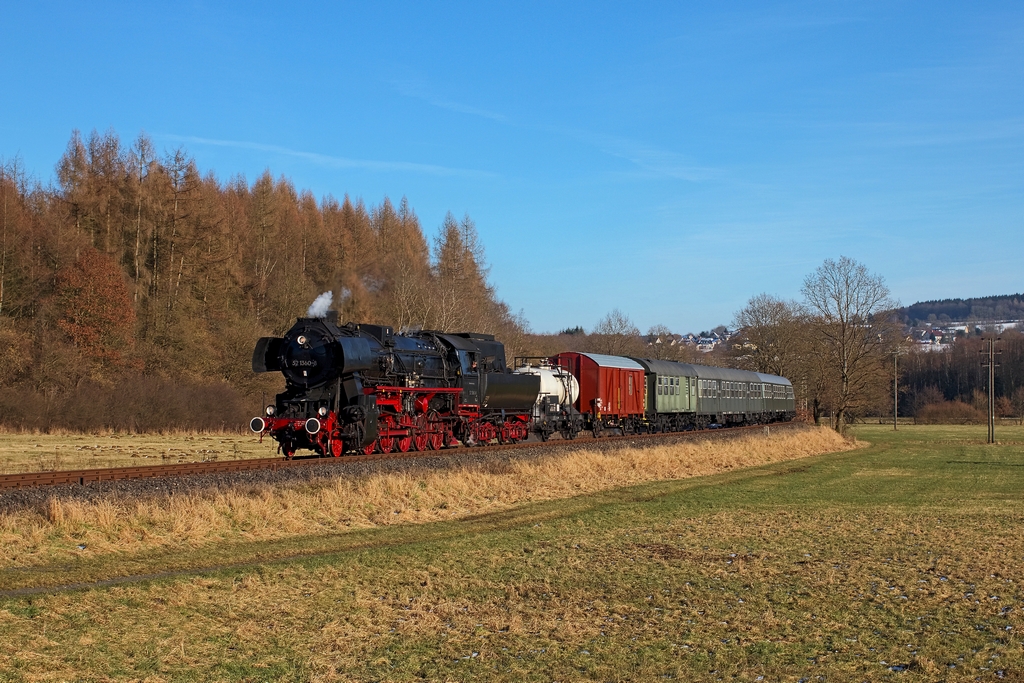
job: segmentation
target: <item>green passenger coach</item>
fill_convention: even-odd
[[[792,386],[789,380],[778,376],[739,370],[661,360],[634,358],[645,370],[646,421],[653,431],[669,431],[749,424],[762,424],[775,421],[792,419],[795,415],[795,404]]]

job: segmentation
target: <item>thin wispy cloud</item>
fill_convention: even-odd
[[[423,82],[411,80],[396,80],[391,83],[400,94],[423,101],[440,108],[461,113],[485,118],[510,127],[547,132],[571,138],[597,148],[604,153],[630,162],[648,176],[667,177],[694,182],[707,180],[720,174],[717,169],[695,164],[681,154],[629,139],[577,130],[568,130],[551,126],[522,124],[512,120],[506,115],[435,96]]]
[[[480,117],[506,124],[512,123],[505,115],[484,109],[442,98],[435,95],[421,82],[407,80],[397,81],[391,82],[399,93],[408,97],[424,101],[434,106],[459,113]]]
[[[569,137],[597,148],[604,154],[631,162],[647,177],[667,177],[694,182],[721,176],[719,169],[694,164],[682,155],[634,140],[581,130],[569,130],[552,126],[523,124],[513,121],[507,116],[433,95],[425,84],[419,81],[402,81],[392,81],[392,85],[400,94],[419,99],[442,109],[483,118],[515,128],[540,131]]]
[[[566,134],[593,146],[604,153],[630,162],[640,169],[652,175],[694,182],[701,182],[722,176],[722,171],[712,167],[696,164],[685,155],[631,139],[581,131],[567,131]]]
[[[875,138],[865,142],[885,146],[941,146],[974,145],[981,143],[1016,141],[1024,140],[1024,119],[1012,119],[980,121],[953,124],[893,123],[863,124],[859,127],[875,133]],[[852,123],[851,128],[857,125]]]
[[[346,168],[385,172],[404,172],[443,176],[486,177],[495,177],[495,173],[483,170],[455,168],[438,165],[399,161],[385,161],[348,158],[290,149],[282,146],[246,141],[224,140],[190,136],[168,135],[154,135],[158,138],[194,144],[252,150],[277,154],[302,159],[318,165],[334,168]]]
[[[779,11],[775,8],[767,7],[760,12],[722,13],[720,24],[705,33],[718,36],[731,35],[736,36],[769,35],[789,32],[818,31],[829,28],[868,21],[864,17],[849,15],[818,15],[810,14],[803,8],[794,8],[790,11]]]

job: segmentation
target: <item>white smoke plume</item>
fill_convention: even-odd
[[[326,291],[316,298],[307,311],[307,317],[314,318],[325,318],[333,300],[333,291]]]

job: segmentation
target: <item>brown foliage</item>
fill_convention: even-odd
[[[116,365],[123,363],[123,353],[131,350],[134,344],[135,311],[132,305],[130,293],[124,280],[123,273],[111,259],[93,248],[86,248],[74,263],[60,270],[56,275],[56,286],[52,304],[58,317],[57,326],[85,357]]]
[[[267,171],[251,184],[239,176],[223,184],[211,175],[203,176],[182,148],[158,157],[145,135],[126,147],[113,132],[83,136],[75,131],[57,167],[57,187],[45,189],[28,181],[17,162],[0,163],[0,356],[2,385],[49,407],[26,418],[8,392],[0,424],[27,420],[37,425],[76,425],[86,428],[123,424],[132,429],[182,422],[180,417],[161,418],[158,413],[175,409],[150,403],[151,416],[118,408],[93,394],[95,409],[74,396],[134,386],[140,372],[167,389],[229,385],[239,400],[254,404],[260,392],[275,393],[280,378],[253,375],[247,367],[253,343],[261,336],[282,333],[319,293],[332,289],[342,320],[494,333],[509,341],[513,354],[521,343],[526,323],[499,300],[487,280],[483,251],[472,220],[448,218],[440,229],[433,254],[417,217],[404,198],[396,208],[387,197],[377,206],[329,196],[320,201]],[[229,413],[212,404],[206,408],[216,423]],[[188,413],[197,427],[207,423],[194,411]]]
[[[152,377],[121,380],[111,385],[88,381],[53,397],[27,388],[0,388],[0,412],[5,427],[21,430],[47,431],[56,430],[88,431],[105,430],[124,432],[162,432],[180,430],[219,431],[239,429],[249,416],[240,391],[228,384],[196,385],[179,381],[173,382]]]
[[[926,405],[919,409],[916,416],[917,423],[924,424],[976,424],[985,423],[987,419],[984,413],[970,405],[959,401],[942,401],[944,402]]]

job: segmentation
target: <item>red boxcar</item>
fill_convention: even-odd
[[[558,364],[568,368],[579,382],[579,397],[574,407],[581,413],[601,416],[601,421],[607,423],[610,417],[613,423],[626,418],[639,418],[645,414],[645,372],[640,364],[627,358],[600,354],[567,352],[557,355]]]

